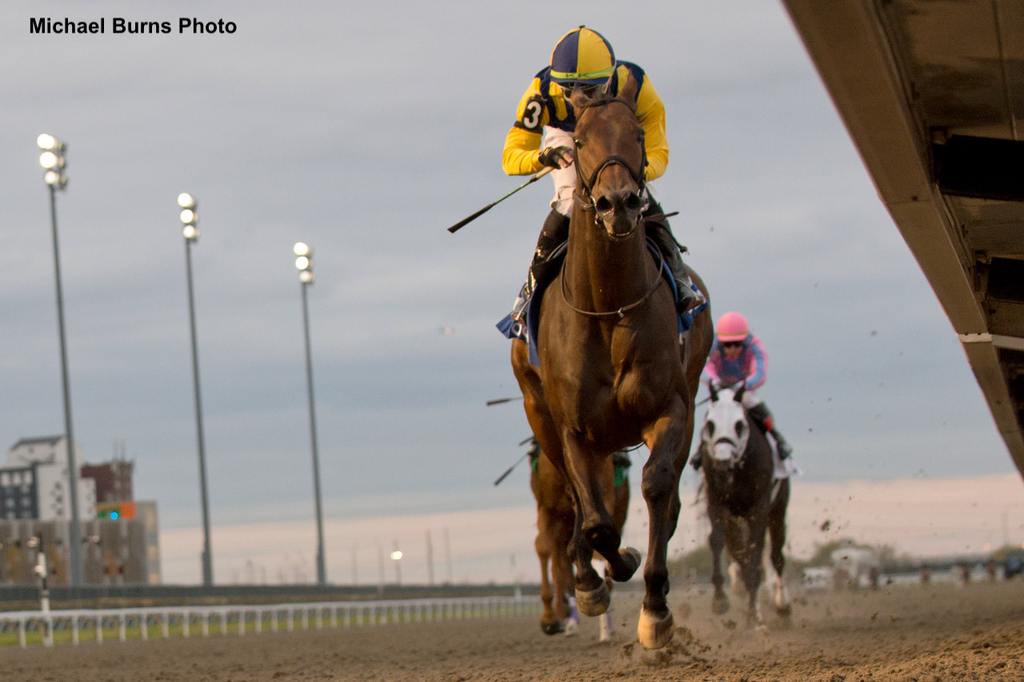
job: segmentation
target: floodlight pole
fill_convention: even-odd
[[[65,334],[65,326],[56,211],[56,186],[50,183],[49,190],[52,236],[55,268],[56,294],[62,377],[64,419],[68,464],[68,478],[71,519],[69,538],[69,561],[70,565],[69,580],[71,587],[78,587],[81,583],[81,540],[78,501],[78,474],[74,444]]]
[[[317,530],[317,552],[316,556],[317,576],[318,585],[326,585],[325,556],[320,476],[314,394],[307,294],[307,288],[311,282],[300,281],[301,295],[302,301],[306,372],[310,425],[310,434],[314,480],[315,507]]]
[[[194,302],[191,250],[192,240],[185,238],[185,247],[190,325],[195,408],[196,416],[203,530],[203,542],[202,563],[203,585],[208,588],[213,585],[212,557],[208,502],[208,493],[200,386]]]

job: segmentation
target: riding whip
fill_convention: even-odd
[[[519,459],[494,481],[494,486],[498,486],[503,480],[509,476],[512,472],[530,453],[530,451],[526,451]],[[520,441],[518,445],[522,446],[535,439],[532,435]]]
[[[448,228],[449,233],[454,233],[466,225],[482,215],[498,204],[550,173],[554,169],[551,167],[547,167],[532,176],[525,182],[508,193],[455,224]]]
[[[511,466],[500,476],[494,481],[494,486],[498,486],[503,480],[509,476],[518,464],[522,462],[530,453],[526,452]]]

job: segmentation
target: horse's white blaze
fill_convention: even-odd
[[[717,399],[710,403],[701,431],[701,442],[711,459],[722,462],[737,462],[747,446],[750,431],[743,405],[735,399],[735,393],[730,389],[720,389],[717,394]]]

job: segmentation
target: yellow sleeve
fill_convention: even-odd
[[[669,149],[666,135],[665,110],[663,102],[651,83],[649,77],[645,76],[637,100],[637,116],[644,130],[646,151],[648,163],[645,175],[647,181],[655,180],[664,174],[669,160]]]
[[[516,121],[507,133],[502,154],[502,168],[509,175],[523,175],[535,173],[543,168],[539,158],[543,127],[548,121],[548,112],[540,92],[540,79],[535,77],[522,96],[516,111]]]

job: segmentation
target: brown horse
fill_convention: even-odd
[[[698,315],[684,344],[679,344],[673,294],[647,249],[642,211],[644,196],[643,172],[645,161],[642,129],[636,117],[634,104],[637,85],[630,77],[620,88],[619,98],[602,93],[592,100],[577,92],[570,100],[577,114],[575,163],[579,177],[564,264],[542,301],[538,338],[539,367],[531,366],[525,343],[512,342],[512,366],[522,391],[527,418],[546,455],[568,481],[575,512],[571,554],[576,566],[575,593],[580,612],[594,617],[608,610],[609,589],[590,563],[595,550],[606,559],[614,581],[628,581],[640,565],[640,554],[633,548],[620,549],[621,537],[606,506],[612,494],[601,474],[613,452],[644,441],[651,452],[642,474],[642,490],[649,512],[648,553],[644,570],[646,592],[638,624],[638,639],[647,649],[659,648],[671,641],[673,620],[668,604],[667,543],[675,530],[680,506],[678,486],[694,431],[694,398],[713,337],[709,314]]]
[[[540,621],[543,632],[551,635],[568,631],[570,617],[567,600],[572,585],[573,573],[569,550],[574,526],[574,512],[566,480],[550,460],[541,453],[539,446],[535,445],[536,452],[531,452],[531,470],[530,485],[537,504],[537,533],[535,547],[540,563],[542,612]],[[620,534],[627,518],[630,494],[628,480],[618,481],[614,470],[604,467],[599,474],[605,486],[609,477],[613,478],[613,521]],[[609,618],[601,622],[601,641],[610,638],[612,625]],[[615,465],[610,459],[608,465]]]

